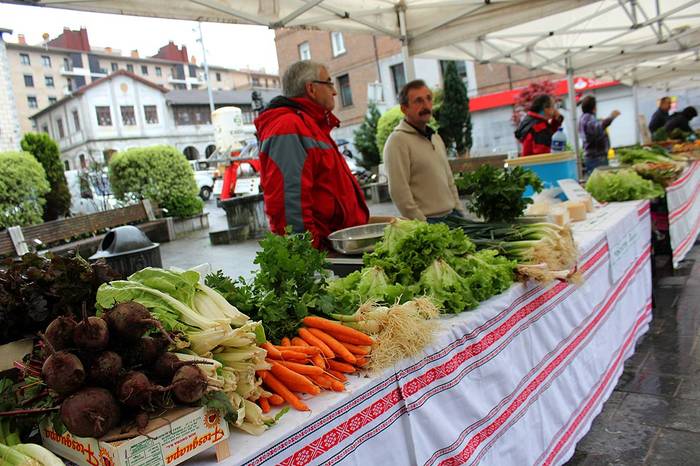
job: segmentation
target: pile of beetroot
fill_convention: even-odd
[[[191,404],[199,402],[207,390],[207,377],[194,361],[185,362],[167,350],[172,341],[161,325],[144,306],[135,302],[125,302],[116,305],[100,317],[83,315],[83,319],[77,323],[72,317],[58,317],[49,324],[43,337],[47,357],[42,365],[41,376],[46,385],[61,399],[60,416],[68,431],[80,437],[101,437],[124,421],[125,425],[134,422],[140,430],[146,426],[150,414],[161,412],[176,403]]]

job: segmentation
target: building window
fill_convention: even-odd
[[[390,70],[395,93],[397,95],[406,83],[405,72],[403,62],[395,65],[390,66]]]
[[[299,56],[300,60],[311,60],[311,55],[310,46],[308,42],[304,42],[300,44],[299,43],[298,48]]]
[[[33,76],[31,75],[24,75],[24,81],[25,87],[34,87]]]
[[[216,72],[216,81],[219,82],[221,81],[221,74],[220,72]]]
[[[260,81],[259,77],[253,77],[252,80],[252,85],[255,86],[260,86]]]
[[[42,132],[48,134],[49,134],[48,124],[47,126],[47,124],[43,124],[42,127]]]
[[[191,106],[187,107],[174,108],[175,125],[200,125],[209,124],[211,120],[211,115],[208,106]]]
[[[142,65],[141,68],[141,73],[144,75],[148,75],[148,67],[146,65]]]
[[[74,122],[74,127],[76,132],[80,131],[80,121],[79,114],[77,110],[73,110],[72,113],[73,120]]]
[[[50,105],[51,105],[57,102],[57,98],[55,97],[48,97],[49,106]]]
[[[67,87],[68,91],[72,91],[73,89],[73,83],[72,78],[67,78]]]
[[[147,124],[158,124],[158,118],[157,107],[154,105],[144,105],[144,114],[145,120]]]
[[[97,118],[98,126],[112,126],[112,121],[111,114],[109,106],[96,106],[95,109]]]
[[[70,170],[70,165],[69,161],[65,160],[64,161],[64,170]]]
[[[49,56],[42,55],[42,63],[44,67],[46,67],[50,68],[51,66],[51,57]]]
[[[34,96],[28,96],[27,99],[27,101],[29,108],[38,108],[37,98]]]
[[[51,88],[55,87],[54,82],[54,80],[52,76],[45,76],[45,83],[46,87],[51,87]]]
[[[60,118],[59,117],[56,121],[57,129],[58,129],[59,139],[63,139],[65,136],[63,124],[63,120]]]
[[[134,108],[133,106],[121,106],[120,108],[123,126],[132,126],[136,125],[136,122]]]
[[[349,75],[345,74],[337,78],[338,86],[339,91],[341,99],[341,103],[343,107],[351,106],[353,104],[351,87],[350,86]]]
[[[127,71],[132,73],[134,72],[134,68],[132,64],[127,64]]]
[[[155,69],[155,73],[158,77],[162,76],[162,71],[161,67],[156,67]]]
[[[112,72],[114,72],[118,71],[118,63],[112,62],[111,64],[111,68]]]
[[[31,64],[29,55],[24,53],[21,53],[20,56],[20,60],[21,64],[25,65],[29,65]]]
[[[343,36],[341,32],[332,32],[331,35],[332,49],[334,57],[342,54],[346,52]]]

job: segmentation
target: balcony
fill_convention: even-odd
[[[64,65],[60,69],[61,74],[65,76],[89,76],[90,74],[89,70],[85,68],[79,67],[74,67],[71,65]]]

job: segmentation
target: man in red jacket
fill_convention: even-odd
[[[291,226],[293,232],[311,231],[314,247],[329,248],[328,235],[336,230],[368,223],[369,213],[363,193],[330,135],[331,130],[339,125],[339,121],[331,112],[335,105],[335,87],[326,68],[322,65],[309,61],[302,61],[292,64],[282,78],[284,96],[275,97],[255,121],[260,146],[261,177],[265,206],[271,229],[275,233],[284,235],[286,226]]]

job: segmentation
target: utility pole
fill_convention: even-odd
[[[196,40],[201,43],[203,61],[208,94],[209,104],[211,114],[215,111],[214,103],[213,94],[211,86],[211,82],[209,72],[208,63],[207,63],[205,47],[203,39],[203,35],[201,26],[201,22],[198,22],[199,34],[199,38]],[[210,120],[214,117],[211,115]]]

